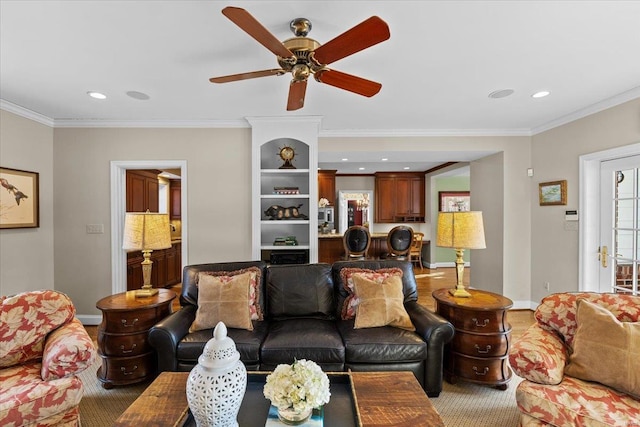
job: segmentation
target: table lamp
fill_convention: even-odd
[[[171,238],[169,218],[168,214],[151,213],[147,212],[126,213],[124,229],[123,249],[128,250],[138,250],[142,251],[144,258],[142,263],[143,283],[142,288],[135,291],[135,297],[148,297],[157,294],[158,290],[153,288],[151,284],[151,272],[153,263],[150,259],[150,255],[153,250],[165,249],[171,247]]]
[[[463,283],[464,265],[463,255],[465,249],[482,249],[486,248],[483,225],[482,212],[478,211],[466,211],[462,212],[439,212],[437,232],[437,246],[444,247],[454,248],[456,253],[456,277],[457,281],[456,288],[449,291],[454,297],[470,297],[471,295],[464,287]]]

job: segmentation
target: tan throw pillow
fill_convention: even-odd
[[[353,275],[353,281],[355,293],[359,300],[356,310],[354,329],[386,326],[387,325],[392,326],[411,331],[416,331],[404,307],[403,302],[404,297],[403,292],[402,279],[397,276],[391,276],[387,278],[381,283],[367,279],[359,275]]]
[[[205,329],[214,328],[219,321],[224,322],[227,327],[240,329],[253,330],[250,313],[249,304],[250,283],[252,273],[249,272],[232,277],[228,282],[221,277],[205,275],[200,276],[198,286],[198,306],[195,319],[190,327],[189,332]]]
[[[355,319],[355,311],[359,301],[354,292],[353,280],[352,277],[356,274],[381,284],[388,276],[397,276],[401,278],[403,277],[403,272],[400,268],[394,267],[375,270],[356,268],[342,268],[340,271],[340,275],[343,286],[348,294],[344,301],[341,311],[341,316],[343,320]]]
[[[260,305],[260,295],[261,273],[261,268],[253,266],[244,269],[229,271],[202,271],[198,273],[196,280],[199,284],[200,277],[208,275],[209,276],[213,276],[220,277],[225,282],[231,281],[234,276],[250,272],[252,273],[250,285],[249,306],[252,320],[263,320],[263,314]]]
[[[595,381],[622,392],[636,396],[640,396],[640,322],[621,322],[608,310],[584,299],[578,299],[577,304],[577,311],[576,316],[577,328],[573,344],[573,352],[565,369],[565,373],[573,377],[589,381]]]

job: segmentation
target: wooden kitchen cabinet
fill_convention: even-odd
[[[181,281],[182,268],[181,261],[181,243],[177,242],[172,244],[171,248],[160,250],[156,250],[151,253],[152,268],[151,277],[151,285],[155,288],[162,288],[174,285]],[[133,290],[141,288],[143,284],[142,269],[141,265],[143,258],[141,251],[134,251],[127,254],[127,290]]]
[[[150,297],[138,298],[126,292],[105,297],[96,303],[96,307],[102,311],[102,321],[98,328],[97,342],[99,355],[102,363],[97,372],[97,377],[102,383],[104,388],[108,389],[118,385],[127,385],[142,382],[151,378],[156,372],[156,363],[157,357],[147,338],[149,329],[161,320],[171,314],[171,302],[177,297],[173,291],[162,289],[158,294]]]
[[[425,183],[424,174],[420,173],[384,173],[382,172],[375,175],[375,222],[384,223],[425,222]]]
[[[513,304],[511,300],[501,295],[481,290],[468,289],[472,296],[468,298],[453,297],[448,289],[444,288],[433,292],[432,295],[436,302],[436,312],[452,323],[455,329],[454,339],[445,346],[444,376],[449,383],[456,383],[457,379],[494,386],[499,389],[506,390],[512,375],[508,360],[511,337],[511,326],[507,321],[507,311]]]
[[[329,205],[335,206],[336,198],[335,177],[337,170],[318,170],[318,198],[325,198],[329,201]]]
[[[136,170],[127,170],[126,175],[126,212],[145,212],[148,210],[151,212],[159,212],[159,184],[156,171]]]
[[[181,180],[170,180],[170,220],[181,220]]]

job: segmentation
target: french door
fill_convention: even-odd
[[[600,217],[600,236],[599,259],[600,263],[599,286],[599,292],[612,292],[639,295],[640,249],[640,155],[601,162],[600,171],[601,182],[600,201],[601,210]]]

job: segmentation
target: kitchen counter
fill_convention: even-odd
[[[324,263],[332,263],[336,261],[344,259],[343,235],[338,233],[334,234],[318,234],[318,261]],[[387,246],[387,237],[388,233],[371,233],[371,242],[368,253],[368,257],[372,259],[378,259],[388,253]],[[423,247],[428,247],[429,241],[424,239]]]

